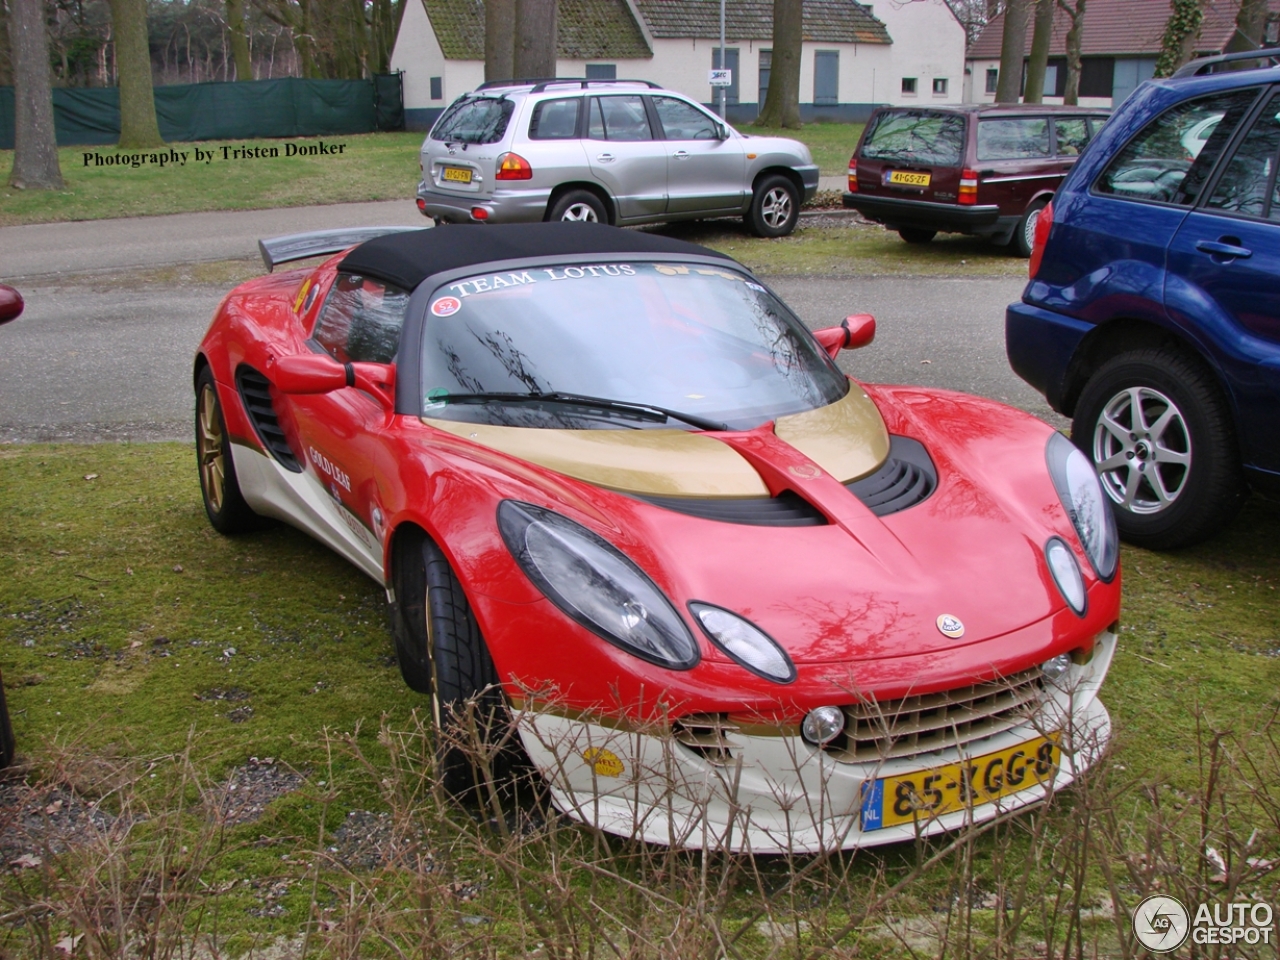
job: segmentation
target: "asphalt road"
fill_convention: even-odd
[[[109,278],[44,277],[23,282],[28,308],[21,318],[0,329],[0,442],[189,439],[193,399],[190,369],[194,350],[227,286],[144,283],[128,273]],[[873,382],[901,382],[949,388],[986,395],[1012,404],[1061,425],[1039,396],[1009,370],[1003,348],[1003,306],[1020,295],[1021,281],[1006,279],[861,278],[777,278],[770,283],[811,327],[831,326],[850,313],[872,312],[878,319],[878,336],[870,347],[841,355],[842,365],[857,378]]]

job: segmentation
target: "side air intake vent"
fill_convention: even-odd
[[[792,527],[826,525],[826,519],[813,505],[792,491],[785,491],[777,497],[715,498],[670,497],[634,494],[636,498],[666,509],[703,519],[748,525]]]
[[[885,516],[914,506],[928,498],[935,490],[938,482],[936,469],[925,447],[914,439],[893,435],[889,455],[883,464],[872,474],[847,484],[847,488],[856,496],[877,516]]]
[[[278,418],[271,401],[269,383],[265,376],[247,365],[240,365],[236,372],[237,387],[249,417],[260,440],[282,466],[293,472],[301,472],[302,468],[293,453],[279,424]]]

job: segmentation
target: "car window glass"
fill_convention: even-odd
[[[1280,150],[1280,98],[1273,97],[1239,145],[1218,181],[1206,203],[1207,207],[1259,217],[1264,215],[1268,195],[1274,188],[1277,155]]]
[[[422,380],[426,416],[512,425],[593,429],[645,427],[633,417],[579,412],[561,405],[446,402],[448,394],[515,393],[524,395],[557,392],[668,408],[747,428],[782,415],[822,407],[844,396],[849,382],[786,306],[744,272],[703,263],[651,263],[610,260],[480,275],[442,287],[434,293],[423,333]]]
[[[588,135],[593,139],[603,139],[613,141],[644,141],[653,139],[643,101],[640,96],[611,96],[593,99]]]
[[[571,139],[576,137],[581,97],[543,101],[536,106],[529,126],[529,138],[538,140]]]
[[[653,102],[667,140],[717,139],[716,122],[701,111],[682,101],[667,97],[654,97]]]
[[[339,274],[325,302],[313,336],[318,344],[340,362],[367,362],[390,363],[395,356],[409,296],[407,292],[389,284],[355,275]]]
[[[965,135],[965,122],[962,116],[909,111],[899,112],[884,112],[877,116],[865,136],[860,154],[864,159],[895,161],[944,166],[957,166],[961,164]]]
[[[1258,90],[1251,88],[1186,101],[1167,110],[1150,123],[1118,154],[1093,187],[1097,192],[1129,198],[1186,205],[1193,202],[1239,122],[1256,97]]]
[[[983,161],[1045,157],[1049,156],[1049,135],[1047,118],[1040,117],[979,119],[978,132],[977,160]]]
[[[1059,156],[1078,156],[1087,144],[1089,140],[1089,136],[1087,124],[1084,118],[1061,118],[1054,120],[1054,124],[1056,140],[1056,151]]]
[[[483,144],[498,142],[503,137],[514,106],[512,101],[490,97],[466,98],[454,103],[441,117],[433,127],[430,136],[432,140],[462,143]]]

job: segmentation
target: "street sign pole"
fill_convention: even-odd
[[[727,69],[725,46],[725,36],[726,32],[725,21],[726,0],[720,0],[720,51],[719,68]],[[718,112],[721,119],[725,120],[727,92],[725,87],[721,86],[717,91],[717,96],[719,108]]]

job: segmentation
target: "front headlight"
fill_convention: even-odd
[[[701,602],[690,602],[688,606],[709,638],[732,659],[751,672],[778,683],[789,683],[795,679],[796,671],[792,661],[775,641],[749,621],[725,609]]]
[[[1046,449],[1047,466],[1061,501],[1073,524],[1095,573],[1104,581],[1110,581],[1115,575],[1119,554],[1119,538],[1109,499],[1105,496],[1090,459],[1060,433],[1054,432],[1049,439]]]
[[[498,529],[517,563],[550,601],[571,618],[610,643],[639,658],[664,667],[682,670],[691,668],[699,662],[699,650],[688,627],[664,594],[634,562],[591,530],[552,511],[518,501],[503,501],[498,508]]]

